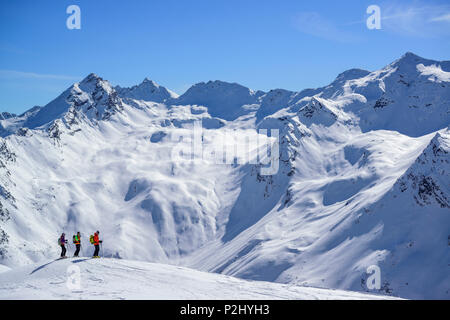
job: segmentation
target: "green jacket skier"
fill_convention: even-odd
[[[73,241],[76,247],[76,250],[74,254],[74,257],[78,257],[80,251],[81,245],[81,236],[80,232],[77,232],[77,234],[73,236]]]

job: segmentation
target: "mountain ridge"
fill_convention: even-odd
[[[448,283],[447,267],[441,263],[448,254],[446,232],[449,191],[444,182],[448,174],[448,139],[450,88],[445,63],[420,60],[413,55],[407,54],[396,62],[373,72],[355,69],[342,73],[329,85],[323,88],[297,92],[279,89],[258,93],[238,84],[215,81],[201,83],[186,95],[157,102],[130,98],[94,73],[72,86],[46,106],[36,108],[26,116],[0,120],[5,132],[0,144],[0,262],[12,267],[51,258],[59,253],[54,241],[62,229],[68,234],[81,230],[84,238],[92,230],[102,230],[105,254],[110,257],[175,264],[247,279],[365,291],[366,267],[379,264],[384,285],[376,293],[405,297],[448,298],[448,292],[440,283]],[[205,153],[180,161],[172,157],[174,148],[192,151],[191,136],[185,137],[198,122],[202,121],[200,141]],[[270,163],[255,163],[254,145],[265,141],[276,155],[271,163],[278,169],[268,176],[261,173]],[[219,158],[224,146],[235,143],[240,152],[236,157]],[[429,230],[440,237],[423,237],[423,230]],[[415,277],[421,269],[428,271],[423,277]],[[420,265],[424,261],[432,262],[433,268]],[[144,86],[156,87],[149,79]],[[247,140],[253,148],[244,149]],[[397,64],[411,64],[398,69]]]
[[[255,104],[259,105],[256,115],[258,121],[284,107],[293,107],[303,99],[321,93],[326,96],[332,96],[340,92],[340,87],[344,87],[346,82],[363,78],[375,73],[361,69],[353,68],[340,73],[328,86],[312,89],[304,89],[300,91],[292,91],[281,89],[273,89],[268,92],[255,91],[239,84],[216,80],[214,81],[202,82],[192,85],[181,97],[146,77],[140,84],[127,88],[118,86],[114,87],[107,81],[92,72],[80,82],[82,91],[90,83],[99,83],[107,93],[117,92],[118,97],[125,98],[177,105],[188,104],[208,105],[212,116],[222,117],[226,120],[234,120],[238,117],[249,113],[240,107]],[[422,58],[408,51],[401,57],[382,69],[394,68],[405,66],[407,72],[416,71],[416,63],[436,64],[444,67],[444,71],[450,68],[450,61],[436,61]],[[43,124],[47,120],[55,120],[62,112],[52,111],[50,117],[39,117],[21,122],[21,127],[33,128]],[[7,118],[25,117],[28,112],[34,116],[35,106],[19,116],[12,115]],[[381,91],[376,102],[381,105],[383,97]],[[397,80],[410,86],[404,79]],[[64,92],[73,89],[73,85]],[[50,113],[48,107],[44,113]],[[9,134],[14,132],[6,130]],[[51,101],[47,106],[55,102]],[[212,90],[217,90],[215,94]]]

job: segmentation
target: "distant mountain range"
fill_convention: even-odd
[[[148,79],[130,88],[115,87],[94,73],[73,85],[47,105],[34,107],[21,115],[0,113],[0,263],[15,267],[58,255],[57,236],[82,231],[84,250],[90,250],[87,237],[98,228],[104,240],[104,253],[110,257],[176,264],[244,278],[327,288],[367,291],[367,266],[378,265],[381,271],[382,287],[374,292],[409,298],[449,298],[450,224],[450,61],[432,61],[407,53],[399,59],[376,72],[354,69],[341,73],[329,86],[297,92],[279,89],[267,92],[255,91],[235,83],[216,81],[196,84],[180,96]],[[170,156],[174,146],[191,149],[191,140],[174,138],[188,134],[194,123],[201,120],[203,125],[201,142],[213,150],[221,140],[233,145],[230,130],[252,142],[262,139],[275,143],[257,129],[279,129],[279,169],[275,175],[261,175],[259,163],[214,163],[205,159],[179,161]]]

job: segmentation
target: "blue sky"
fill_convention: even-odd
[[[327,85],[341,72],[354,67],[375,70],[395,60],[409,50],[423,57],[438,60],[450,60],[450,4],[448,0],[412,1],[372,1],[350,0],[346,1],[254,0],[184,0],[172,1],[132,0],[128,1],[108,0],[67,1],[63,0],[16,1],[0,0],[0,111],[20,113],[36,105],[45,105],[73,83],[94,72],[116,85],[127,86],[137,84],[147,77],[181,94],[191,85],[200,81],[217,80],[236,82],[254,89],[266,90],[277,88],[296,90]],[[381,7],[382,30],[370,30],[366,27],[367,7],[373,3]],[[68,30],[66,8],[74,3],[81,8],[81,30]]]

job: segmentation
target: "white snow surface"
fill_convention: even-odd
[[[441,67],[442,66],[437,65],[425,66],[422,64],[418,64],[417,67],[418,71],[420,71],[422,75],[426,76],[430,76],[428,79],[432,81],[443,82],[441,81],[450,82],[450,72],[443,71]]]
[[[10,270],[12,269],[3,265],[0,265],[0,273],[5,272]]]
[[[260,281],[248,281],[228,276],[203,272],[181,267],[137,261],[102,258],[103,259],[92,259],[79,257],[30,265],[0,274],[0,300],[15,299],[48,300],[52,299],[91,300],[103,299],[122,300],[126,299],[181,300],[278,300],[286,299],[293,300],[368,300],[393,299],[382,295],[372,295],[340,290],[323,289],[310,287],[303,287]]]
[[[92,254],[87,239],[96,230],[101,230],[105,256],[174,265],[256,281],[270,281],[296,286],[309,286],[367,292],[367,267],[374,265],[380,266],[382,286],[375,293],[417,299],[450,299],[450,250],[450,167],[450,84],[444,80],[450,69],[450,62],[428,60],[409,53],[382,69],[372,72],[356,69],[341,73],[328,87],[294,92],[278,89],[266,93],[219,81],[197,84],[179,98],[150,80],[136,87],[121,89],[94,74],[69,88],[53,101],[19,116],[8,116],[1,120],[0,157],[0,263],[14,269],[49,260],[59,255],[58,236],[64,231],[69,239],[77,231],[82,232],[83,255]],[[238,162],[217,163],[207,154],[220,151],[222,141],[228,148],[245,139],[253,146],[259,141],[273,144],[275,140],[257,129],[279,129],[279,172],[270,176],[261,175],[261,165],[243,161],[255,158],[255,153],[243,148]],[[202,119],[203,158],[195,147],[196,157],[189,160],[173,159],[174,148],[191,149],[193,123]]]

